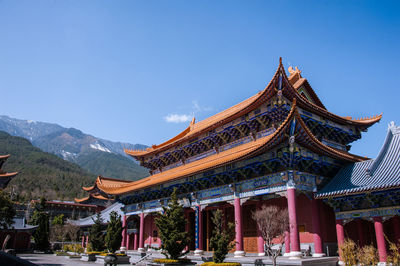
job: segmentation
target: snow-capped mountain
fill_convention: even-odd
[[[124,148],[133,149],[145,149],[147,146],[140,144],[134,144],[109,141],[86,134],[79,130],[74,128],[65,128],[57,124],[17,119],[11,118],[7,116],[0,116],[0,131],[4,131],[12,135],[22,137],[31,141],[33,145],[47,152],[55,154],[64,159],[78,164],[90,172],[102,175],[119,178],[136,179],[136,175],[142,177],[148,175],[147,171],[136,163],[132,158],[127,156],[124,152]]]

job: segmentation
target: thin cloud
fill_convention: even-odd
[[[189,114],[179,114],[175,113],[169,114],[168,115],[164,117],[164,120],[169,123],[183,123],[191,121],[193,117],[197,116],[195,115],[201,112],[208,112],[213,110],[213,108],[209,107],[205,107],[200,105],[197,100],[193,100],[192,103],[192,112]]]
[[[170,114],[165,117],[164,118],[165,121],[169,123],[182,123],[186,122],[191,121],[193,116],[185,114]]]

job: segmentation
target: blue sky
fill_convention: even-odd
[[[399,78],[400,6],[398,1],[161,1],[4,1],[0,2],[0,87],[1,97],[0,114],[17,118],[57,123],[67,127],[74,127],[93,135],[111,140],[148,144],[157,144],[173,136],[186,127],[192,115],[201,120],[233,105],[263,89],[273,76],[281,55],[286,68],[290,65],[299,67],[327,108],[338,115],[360,117],[383,113],[383,120],[364,134],[361,140],[353,144],[352,152],[372,157],[376,156],[384,140],[388,123],[393,120],[400,125],[399,101],[400,97]]]

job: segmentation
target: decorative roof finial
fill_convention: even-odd
[[[282,57],[279,57],[279,63],[282,64]]]

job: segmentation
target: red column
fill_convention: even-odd
[[[236,246],[235,257],[241,257],[245,255],[245,253],[243,249],[243,244],[242,225],[242,216],[241,209],[240,198],[236,197],[234,199],[234,203],[235,223],[235,230],[236,236],[235,234]]]
[[[142,251],[143,253],[144,249],[144,213],[141,213],[140,216],[140,221],[139,238],[139,247],[138,251]]]
[[[365,243],[364,239],[363,228],[362,229],[363,225],[363,224],[361,219],[358,219],[357,222],[357,229],[359,241],[359,246],[362,247],[363,247]]]
[[[195,210],[196,228],[196,237],[195,242],[196,240],[196,246],[195,255],[199,255],[203,254],[203,227],[202,210],[201,205],[197,205]]]
[[[187,232],[188,234],[189,230],[189,213],[186,211],[184,212],[186,221],[185,228],[185,232]],[[186,252],[189,248],[188,244],[185,248],[185,250]]]
[[[400,217],[398,216],[396,216],[392,218],[392,223],[394,234],[394,243],[399,243],[400,241]]]
[[[127,251],[131,249],[130,246],[131,246],[130,243],[130,234],[127,234],[126,241],[126,249]]]
[[[341,220],[336,220],[336,228],[337,238],[339,254],[340,258],[341,258],[340,246],[344,243],[344,232],[343,221]]]
[[[85,237],[83,234],[82,238],[82,242],[81,245],[84,249],[85,245]]]
[[[138,246],[137,248],[138,244],[137,242],[138,240],[138,233],[136,233],[138,232],[134,233],[134,248],[133,246],[134,250],[137,250]]]
[[[257,240],[258,252],[258,256],[265,256],[264,245],[264,240],[262,236],[260,228],[257,225]]]
[[[298,258],[302,256],[300,249],[299,236],[297,221],[296,199],[296,189],[294,188],[288,187],[287,189],[287,193],[288,209],[289,214],[290,236],[290,251],[291,249],[290,257],[293,258]]]
[[[319,206],[318,202],[314,197],[312,200],[312,222],[313,230],[314,248],[314,252],[313,257],[322,257],[326,255],[323,252],[322,242],[321,235],[320,223],[319,210]]]
[[[127,224],[126,222],[127,218],[125,214],[123,217],[122,225],[123,227],[122,235],[121,248],[122,250],[124,247],[126,251],[127,248],[127,230],[126,226]]]
[[[373,220],[374,220],[374,224],[376,237],[377,244],[379,255],[379,261],[382,262],[386,262],[387,258],[387,251],[385,242],[383,226],[381,217],[374,217]]]
[[[283,256],[288,257],[290,256],[290,234],[287,230],[285,233],[285,252]]]
[[[264,240],[262,236],[262,233],[258,225],[257,226],[257,240],[258,252],[258,256],[265,256],[264,244]],[[260,209],[261,207],[261,202],[260,200],[257,204],[257,208]]]
[[[89,235],[86,236],[86,241],[85,245],[87,248],[89,241]]]

